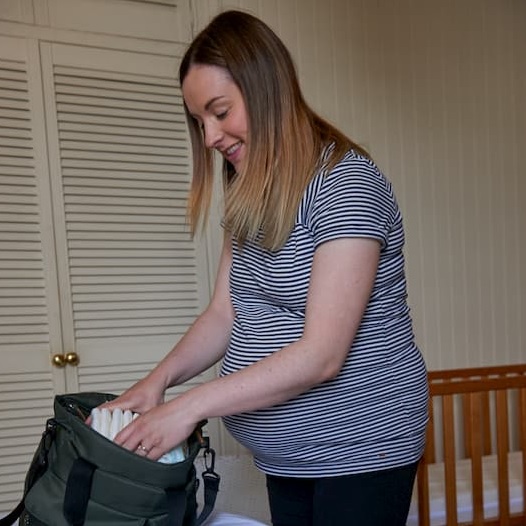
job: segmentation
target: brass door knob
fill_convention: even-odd
[[[78,354],[74,352],[70,352],[65,354],[57,354],[53,355],[52,359],[52,363],[55,367],[62,368],[69,364],[69,365],[73,366],[77,366],[80,360]]]
[[[62,354],[54,354],[52,358],[52,364],[56,367],[61,368],[65,367],[66,363],[65,356]]]
[[[79,357],[77,353],[73,352],[70,352],[65,355],[65,359],[66,363],[70,365],[75,366],[79,364]]]

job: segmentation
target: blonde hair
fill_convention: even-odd
[[[262,246],[270,250],[276,250],[283,246],[293,228],[298,207],[307,185],[321,168],[331,169],[351,148],[368,157],[367,152],[314,112],[304,100],[291,56],[282,42],[268,26],[254,16],[238,11],[227,11],[218,15],[193,41],[182,60],[178,76],[181,86],[192,64],[211,65],[223,68],[239,88],[244,99],[248,122],[248,139],[245,161],[242,169],[237,173],[229,162],[223,160],[223,176],[225,195],[224,226],[241,245],[249,239],[258,239]],[[201,220],[206,221],[210,205],[213,185],[213,152],[206,148],[200,127],[185,106],[193,153],[193,173],[188,208],[189,219],[193,233]],[[331,149],[324,166],[319,165],[324,151],[331,144]]]

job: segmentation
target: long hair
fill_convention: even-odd
[[[351,148],[368,157],[367,152],[314,112],[304,101],[291,55],[282,42],[268,26],[254,16],[238,11],[227,11],[218,15],[196,37],[184,55],[179,71],[180,86],[193,64],[218,66],[224,69],[239,88],[245,102],[248,124],[248,136],[245,159],[242,169],[237,172],[229,162],[223,160],[224,204],[223,225],[241,245],[248,239],[256,239],[268,250],[277,250],[285,243],[293,227],[298,207],[308,183],[321,168],[331,169]],[[203,133],[185,105],[193,152],[193,175],[188,206],[190,225],[194,233],[200,221],[207,221],[213,186],[213,152],[205,146]],[[332,146],[323,168],[319,163],[327,146]]]

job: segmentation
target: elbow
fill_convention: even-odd
[[[323,352],[323,350],[314,348],[314,357],[311,362],[314,366],[312,370],[313,376],[313,383],[320,384],[332,380],[338,376],[345,362],[348,350],[340,352],[335,349],[331,353]]]
[[[323,383],[332,380],[337,377],[341,370],[343,365],[343,361],[338,359],[333,358],[328,360],[324,362],[320,368],[319,374],[318,383]]]
[[[337,342],[320,341],[319,337],[314,340],[305,337],[296,343],[301,346],[303,363],[309,366],[305,370],[307,374],[305,378],[307,384],[314,386],[332,380],[338,376],[344,364],[349,351],[349,347],[343,343]]]

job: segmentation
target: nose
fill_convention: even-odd
[[[216,148],[222,140],[223,134],[220,124],[216,122],[209,120],[203,124],[204,135],[205,143],[206,147],[211,148]]]

